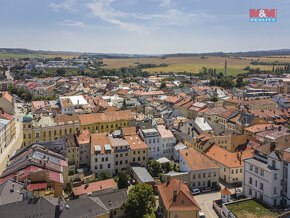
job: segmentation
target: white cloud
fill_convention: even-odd
[[[131,16],[128,13],[117,10],[112,7],[111,6],[111,2],[112,3],[116,0],[101,0],[91,3],[86,4],[91,11],[91,12],[94,16],[98,17],[104,21],[114,24],[118,26],[123,29],[130,31],[142,33],[146,33],[147,31],[141,26],[137,24],[131,22],[127,22],[120,20],[123,18],[127,18]]]
[[[55,11],[57,12],[62,10],[73,11],[73,6],[75,5],[76,1],[77,0],[66,0],[61,3],[50,3],[49,6],[51,8]]]
[[[65,20],[60,22],[59,22],[56,24],[63,26],[77,27],[82,28],[86,27],[86,26],[83,22],[79,21],[69,20]]]
[[[158,0],[160,1],[159,6],[162,7],[167,7],[171,4],[171,0]]]

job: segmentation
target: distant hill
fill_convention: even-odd
[[[83,57],[87,56],[99,58],[106,58],[110,59],[119,58],[135,58],[158,57],[164,58],[169,57],[183,57],[206,56],[214,56],[225,57],[229,56],[246,57],[252,57],[275,56],[285,56],[290,55],[290,49],[280,49],[274,50],[254,51],[238,52],[228,53],[221,52],[203,53],[187,53],[165,54],[154,55],[140,54],[129,54],[107,53],[93,53],[81,52],[59,51],[52,51],[34,50],[19,48],[0,48],[0,53],[6,53],[20,55],[40,55],[38,56],[45,55],[52,55],[56,56],[58,55],[62,56],[64,55],[79,56],[83,56]]]

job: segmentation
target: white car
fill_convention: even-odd
[[[199,211],[199,217],[201,218],[205,218],[205,214],[201,211]]]
[[[200,194],[200,189],[196,188],[193,188],[191,192],[192,195],[195,195]]]

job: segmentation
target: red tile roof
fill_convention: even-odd
[[[189,189],[188,188],[185,184],[178,180],[174,178],[170,180],[169,184],[165,183],[158,185],[158,186],[159,193],[166,210],[173,211],[179,211],[177,210],[183,211],[187,211],[192,210],[197,211],[201,210],[198,204],[194,198],[190,193]],[[176,191],[176,197],[174,200],[174,191]]]
[[[227,189],[226,187],[224,188],[220,191],[221,194],[226,195],[231,195],[232,194],[229,189]]]
[[[33,184],[29,184],[27,187],[28,190],[33,190],[46,189],[47,187],[47,183],[37,183]]]
[[[98,182],[89,183],[89,185],[84,184],[78,187],[76,187],[72,189],[75,196],[80,196],[78,195],[86,194],[91,192],[91,193],[103,190],[117,188],[117,184],[115,183],[114,179],[106,179],[108,180],[96,181]]]

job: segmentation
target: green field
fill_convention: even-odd
[[[79,55],[67,54],[57,54],[59,53],[52,54],[54,53],[48,54],[22,54],[12,53],[4,52],[0,52],[0,59],[19,59],[28,58],[32,59],[37,58],[49,58],[62,57],[64,59],[77,57],[78,59]]]
[[[29,58],[36,58],[45,57],[41,55],[27,54],[18,54],[12,53],[0,52],[0,59],[14,59]]]
[[[175,64],[166,67],[148,68],[147,68],[143,70],[152,73],[158,73],[163,72],[161,73],[174,72],[182,72],[186,71],[187,72],[197,73],[201,72],[203,67],[210,68],[216,68],[217,75],[220,72],[224,73],[224,67],[221,65],[200,64]],[[243,70],[243,68],[247,66],[245,66],[232,65],[227,68],[227,75],[232,75],[234,76],[240,73],[243,73],[247,71]]]
[[[236,217],[241,218],[250,218],[259,217],[268,218],[277,217],[279,214],[270,210],[267,206],[257,201],[253,200],[250,200],[246,201],[233,204],[227,205],[227,207]]]

